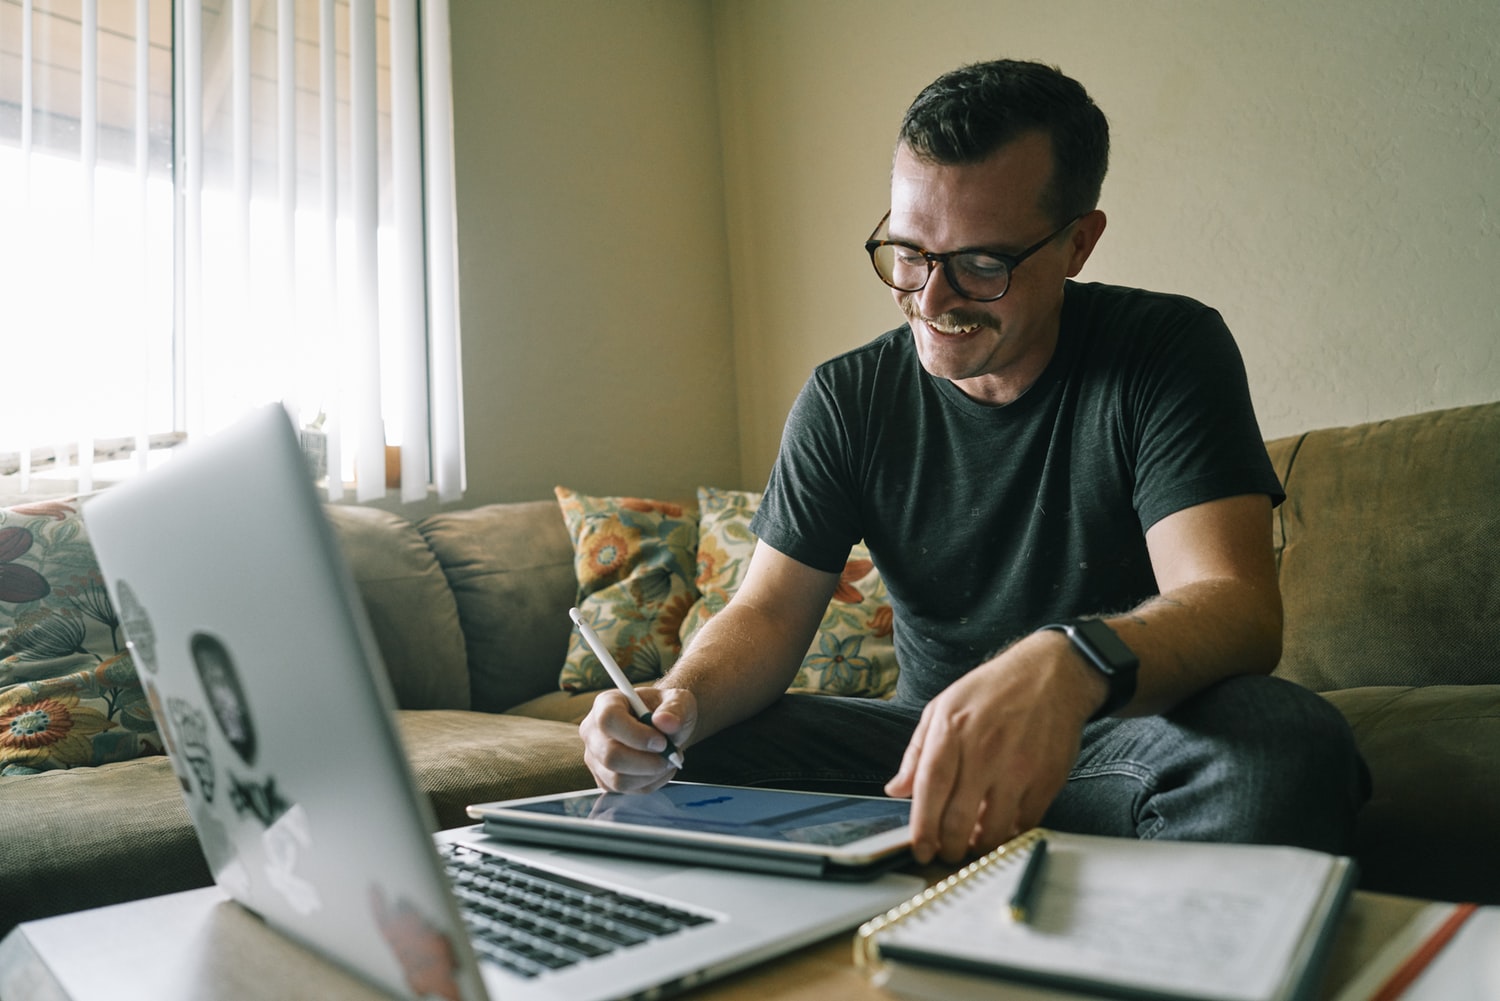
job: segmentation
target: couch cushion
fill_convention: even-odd
[[[1500,903],[1500,868],[1495,861],[1495,838],[1500,829],[1500,795],[1496,795],[1496,752],[1500,747],[1500,685],[1440,686],[1422,687],[1367,687],[1324,693],[1348,720],[1372,774],[1372,797],[1357,820],[1355,853],[1362,867],[1361,885],[1366,889],[1444,899]]]
[[[76,499],[0,508],[0,773],[12,774],[95,765],[162,753],[161,739],[115,609],[108,595]]]
[[[793,690],[824,694],[884,697],[894,692],[898,671],[892,635],[892,613],[885,587],[863,542],[853,548],[837,589],[826,610],[817,633],[791,686]],[[742,582],[757,540],[748,526],[761,500],[761,493],[699,488],[699,532],[696,587],[701,594],[683,619],[680,634],[684,648],[711,616],[723,609]]]
[[[520,704],[506,711],[510,714],[538,719],[562,721],[576,725],[580,723],[592,708],[594,700],[606,690],[598,689],[584,692],[574,692],[559,690],[552,691]]]
[[[1500,683],[1500,523],[1500,403],[1438,411],[1348,428],[1322,430],[1268,444],[1289,496],[1277,513],[1279,575],[1286,612],[1283,660],[1277,673],[1318,691],[1362,686]]]
[[[457,605],[442,570],[422,535],[404,518],[372,508],[334,505],[325,508],[359,589],[400,709],[464,709],[470,706],[469,674]]]
[[[566,614],[576,595],[572,545],[557,504],[551,500],[491,505],[430,516],[416,526],[438,559],[456,600],[467,654],[472,708],[495,713],[556,688],[572,627]]]
[[[421,789],[429,796],[440,830],[472,823],[465,810],[469,804],[594,787],[594,782],[583,760],[583,746],[575,724],[554,721],[470,712],[430,711],[400,713],[398,719],[403,741]]]
[[[579,611],[609,650],[624,673],[634,682],[647,682],[664,675],[681,652],[680,627],[685,614],[698,596],[695,586],[698,512],[689,505],[627,497],[590,497],[559,486],[554,490],[574,544]],[[613,687],[610,678],[582,636],[574,629],[559,686],[571,692]]]
[[[21,921],[210,884],[211,878],[168,758],[159,756],[97,766],[0,779],[0,936]],[[509,716],[436,710],[398,712],[400,733],[420,789],[428,796],[441,829],[471,823],[463,809],[471,803],[591,787],[593,781],[582,761],[582,745],[575,725]]]
[[[91,767],[0,778],[0,902],[0,934],[19,922],[76,910],[208,885],[212,879],[188,817],[181,791],[167,757],[157,756]]]

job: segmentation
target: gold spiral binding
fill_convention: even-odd
[[[1002,845],[906,901],[861,925],[854,939],[854,964],[856,968],[872,976],[882,968],[877,937],[882,932],[903,922],[967,881],[999,865],[1012,863],[1039,840],[1051,833],[1041,828],[1033,828]]]

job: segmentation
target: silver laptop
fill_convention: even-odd
[[[322,513],[287,413],[273,404],[156,470],[86,502],[84,516],[214,877],[222,889],[273,927],[399,997],[584,1000],[670,992],[749,965],[852,926],[912,896],[923,884],[911,875],[887,874],[867,883],[837,883],[500,844],[475,827],[439,834],[411,773],[392,722],[393,699],[363,607]]]

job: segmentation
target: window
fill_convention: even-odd
[[[403,500],[461,495],[463,475],[446,2],[381,0],[0,0],[0,272],[18,309],[7,309],[13,392],[0,388],[0,469],[24,480],[59,456],[75,455],[81,489],[95,477],[94,456],[129,455],[128,467],[141,468],[167,444],[216,430],[262,401],[281,400],[326,450],[329,496],[337,500],[352,482],[360,501],[382,496],[396,466]]]

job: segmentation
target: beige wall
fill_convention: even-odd
[[[715,6],[727,153],[743,474],[751,482],[765,477],[783,417],[811,365],[899,323],[899,316],[872,274],[860,245],[887,205],[890,149],[900,114],[918,90],[942,71],[967,61],[1006,55],[1049,61],[1083,81],[1113,123],[1113,165],[1102,196],[1110,227],[1081,278],[1184,292],[1220,308],[1240,341],[1263,431],[1270,436],[1500,397],[1500,35],[1500,5],[1491,0],[1258,0],[1056,0],[1043,4],[1001,0],[826,0],[719,0]]]
[[[456,116],[470,504],[548,496],[557,481],[593,491],[685,496],[698,484],[761,486],[788,406],[812,365],[899,322],[859,246],[887,204],[890,145],[900,113],[921,85],[958,63],[1000,55],[1045,59],[1081,79],[1112,119],[1115,160],[1103,194],[1110,229],[1081,277],[1187,293],[1221,308],[1239,339],[1266,435],[1500,398],[1500,60],[1500,7],[1491,0],[1260,0],[1058,0],[1045,4],[992,0],[453,0]]]
[[[698,0],[615,3],[572,0],[454,0],[452,5],[456,160],[468,487],[464,505],[548,497],[558,482],[589,492],[690,496],[699,482],[737,486],[738,463],[721,169],[710,9]]]

